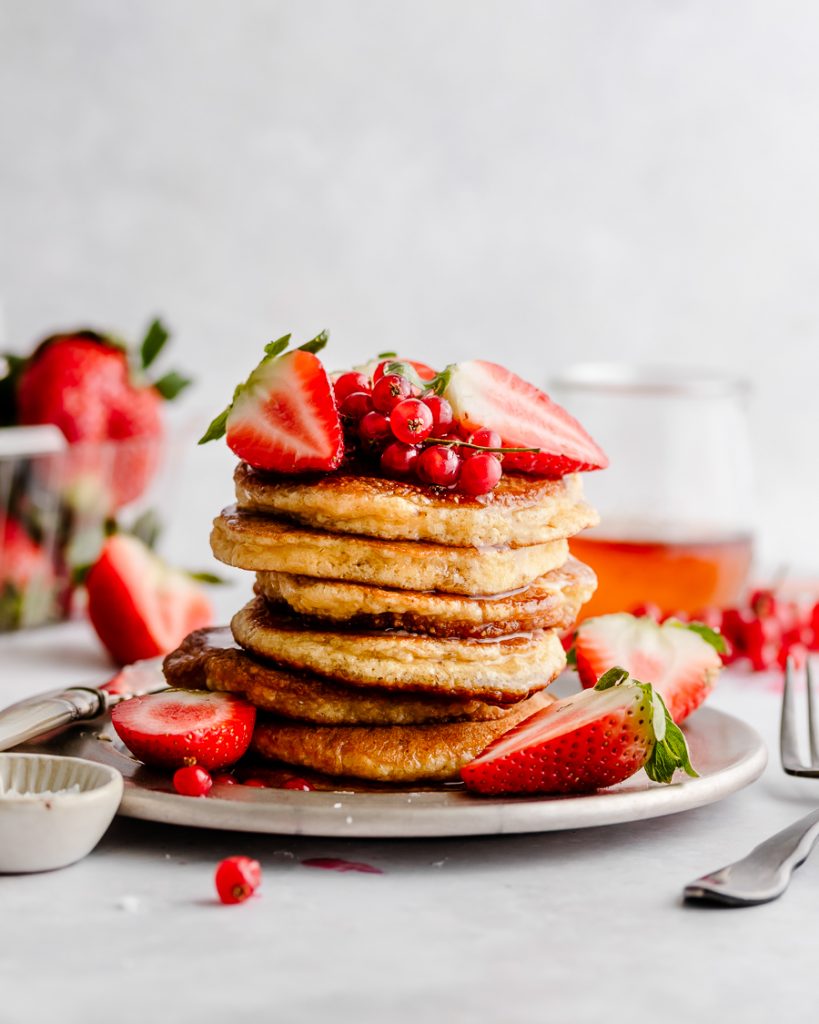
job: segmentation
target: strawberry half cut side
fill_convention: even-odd
[[[444,393],[461,425],[471,431],[486,427],[498,432],[505,448],[537,448],[538,452],[507,454],[504,459],[504,468],[549,477],[559,477],[571,472],[601,469],[609,465],[607,456],[581,425],[546,394],[511,371],[497,364],[475,359],[448,367],[449,377]]]
[[[674,721],[679,723],[700,706],[710,693],[722,668],[721,653],[727,649],[721,634],[700,623],[682,623],[672,618],[661,624],[649,617],[636,617],[627,613],[615,613],[583,621],[577,631],[573,655],[581,682],[584,687],[594,686],[600,677],[613,666],[621,666],[633,675],[650,682],[663,698]]]
[[[332,385],[324,367],[315,354],[327,342],[325,333],[298,349],[282,354],[289,343],[289,334],[267,346],[266,355],[244,383],[236,388],[231,405],[213,421],[200,443],[226,435],[228,445],[238,457],[257,469],[286,474],[315,471],[330,471],[338,467],[344,454],[343,432]]]
[[[255,721],[255,707],[232,694],[170,689],[163,692],[132,698],[115,706],[111,713],[114,729],[127,747],[139,760],[155,766],[174,769],[195,764],[210,771],[235,763],[248,750]]]
[[[190,632],[211,624],[213,615],[211,604],[201,587],[185,574],[168,566],[135,537],[118,534],[107,539],[99,558],[86,577],[89,617],[100,639],[115,661],[121,665],[164,654],[176,647]]]
[[[475,759],[461,769],[461,778],[469,789],[482,794],[563,794],[588,792],[620,783],[644,767],[652,781],[670,783],[677,768],[695,777],[684,736],[671,719],[661,697],[647,684],[630,680],[624,669],[614,668],[593,688],[559,701],[538,712],[497,739]]]

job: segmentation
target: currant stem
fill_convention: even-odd
[[[429,437],[422,443],[429,444],[434,444],[448,446],[457,446],[476,450],[484,452],[497,453],[540,453],[541,448],[515,447],[493,447],[478,445],[470,442],[446,438],[441,439]]]

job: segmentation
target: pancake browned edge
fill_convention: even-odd
[[[517,701],[547,686],[565,666],[565,653],[557,632],[540,630],[488,640],[442,639],[425,635],[386,631],[365,633],[339,629],[312,628],[300,618],[278,614],[268,606],[263,598],[256,597],[234,616],[230,626],[238,644],[254,655],[298,671],[305,671],[355,686],[434,693],[447,697],[475,698],[502,703]]]
[[[215,557],[226,564],[253,571],[273,571],[418,591],[435,590],[456,594],[479,595],[502,593],[528,585],[540,576],[563,565],[568,557],[568,542],[561,540],[515,548],[511,547],[470,548],[409,541],[393,541],[321,531],[291,524],[282,520],[229,508],[214,520],[210,543]]]
[[[460,722],[424,725],[380,727],[298,725],[281,720],[262,719],[257,723],[252,742],[253,749],[263,757],[314,770],[329,775],[392,783],[425,782],[444,782],[457,778],[460,767],[472,760],[496,738],[552,702],[553,698],[546,693],[539,693],[518,704],[498,720],[486,722]]]
[[[237,647],[229,628],[204,628],[189,634],[180,646],[165,658],[163,669],[169,685],[182,688],[200,688],[241,694],[258,708],[284,717],[325,725],[405,725],[441,721],[465,720],[480,721],[499,719],[507,713],[502,708],[479,700],[463,701],[408,694],[397,694],[372,688],[368,690],[344,686],[313,675],[293,672],[252,657]]]
[[[306,619],[365,630],[397,629],[444,638],[497,638],[507,634],[542,629],[566,630],[574,624],[581,606],[589,600],[596,586],[596,576],[591,568],[570,557],[564,566],[540,577],[528,586],[507,594],[468,597],[427,591],[417,592],[272,572],[258,572],[256,590],[271,603]]]
[[[393,540],[430,542],[459,547],[490,546],[525,546],[567,538],[600,521],[596,511],[584,501],[579,474],[552,480],[511,473],[504,474],[493,492],[476,497],[449,490],[345,470],[306,478],[271,476],[240,463],[234,475],[238,507],[245,510],[283,516],[313,528]]]

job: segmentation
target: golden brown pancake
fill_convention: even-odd
[[[565,653],[556,632],[540,630],[491,640],[444,639],[401,632],[355,632],[350,630],[311,628],[300,619],[274,612],[262,597],[256,597],[234,616],[230,627],[239,645],[256,656],[299,671],[312,673],[355,686],[434,693],[451,697],[471,697],[502,703],[516,701],[546,687],[565,666]]]
[[[570,558],[565,565],[540,577],[527,587],[505,595],[471,597],[433,592],[416,592],[271,572],[257,573],[257,591],[274,604],[285,606],[293,613],[313,619],[368,630],[400,629],[445,638],[489,638],[537,629],[567,630],[575,621],[580,608],[593,594],[596,584],[595,574],[587,565]]]
[[[346,471],[308,478],[283,477],[261,473],[242,462],[235,471],[237,505],[241,509],[287,517],[314,528],[393,540],[430,542],[459,547],[490,546],[526,546],[567,538],[600,521],[596,511],[583,501],[580,477],[576,474],[552,481],[513,473],[504,474],[496,488],[490,494],[474,497],[429,486]]]
[[[550,703],[552,698],[544,693],[539,693],[516,705],[501,718],[493,721],[382,727],[296,725],[282,720],[261,719],[257,722],[252,741],[253,749],[264,757],[307,768],[329,775],[397,783],[432,781],[443,782],[457,777],[460,768],[483,750],[497,737]]]
[[[197,630],[189,635],[178,648],[165,658],[163,669],[169,685],[184,688],[205,688],[216,691],[239,693],[258,708],[288,718],[326,725],[407,725],[438,721],[469,720],[480,721],[497,719],[506,714],[505,709],[477,700],[464,701],[343,686],[313,675],[301,674],[257,660],[238,648],[229,629],[225,627]]]
[[[448,593],[473,595],[496,594],[527,586],[537,578],[564,564],[568,556],[568,543],[562,540],[516,548],[506,547],[469,548],[408,541],[393,541],[333,533],[297,526],[275,518],[229,508],[215,519],[211,539],[212,550],[217,559],[232,566],[255,571],[273,571],[411,590],[436,590]]]

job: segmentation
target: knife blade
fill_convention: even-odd
[[[162,657],[137,662],[124,668],[105,684],[99,687],[77,686],[51,691],[26,699],[0,711],[0,751],[7,750],[20,744],[40,737],[77,722],[92,720],[124,700],[165,689],[167,685],[162,672]]]

